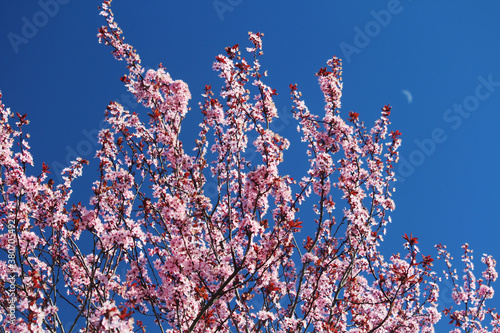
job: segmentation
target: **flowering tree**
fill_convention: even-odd
[[[325,98],[325,116],[312,115],[301,98],[297,85],[290,85],[294,114],[309,156],[310,171],[298,182],[279,171],[289,142],[269,128],[278,113],[272,99],[277,92],[263,82],[267,74],[260,69],[263,33],[250,33],[249,61],[241,56],[239,45],[226,48],[227,55],[218,55],[213,67],[224,81],[219,100],[207,85],[200,108],[204,116],[193,153],[185,152],[179,136],[191,94],[185,82],[172,79],[163,66],[144,72],[138,53],[124,40],[110,8],[110,1],[104,1],[101,12],[108,24],[99,29],[99,41],[113,48],[114,57],[127,62],[128,73],[121,78],[126,87],[149,111],[146,122],[114,101],[107,106],[106,117],[111,127],[100,131],[98,154],[100,176],[93,184],[93,195],[87,204],[70,202],[73,180],[78,177],[87,161],[79,158],[63,172],[64,183],[58,184],[48,178],[50,168],[43,162],[40,175],[27,175],[33,163],[24,129],[28,122],[26,115],[14,114],[0,102],[1,234],[0,245],[9,258],[0,262],[2,331],[25,332],[130,332],[135,331],[200,332],[431,332],[441,316],[437,309],[439,276],[431,270],[433,258],[419,254],[414,235],[404,235],[405,255],[393,255],[387,260],[378,252],[394,205],[391,196],[401,132],[388,130],[391,107],[386,105],[372,128],[367,129],[357,113],[349,112],[348,123],[340,117],[341,61],[334,56],[316,75]],[[446,250],[439,245],[439,256],[443,258],[454,285],[453,300],[466,305],[464,310],[444,309],[458,332],[487,332],[480,324],[489,314],[493,331],[500,332],[497,314],[485,307],[485,300],[493,296],[492,282],[497,278],[494,259],[485,256],[482,261],[488,266],[480,280],[475,280],[470,252],[465,246],[465,283],[460,287]],[[209,178],[217,181],[218,195],[211,199],[204,192]],[[253,144],[260,158],[249,161],[246,151]],[[299,215],[300,205],[313,212]],[[340,194],[342,203],[334,203],[335,191]],[[299,233],[303,228],[311,231],[305,238]],[[258,138],[248,143],[251,132]]]

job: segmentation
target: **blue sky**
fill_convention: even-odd
[[[498,243],[500,187],[500,37],[500,3],[493,1],[325,1],[294,1],[218,0],[214,1],[114,0],[112,9],[127,39],[138,51],[145,66],[155,68],[161,61],[175,79],[182,79],[189,84],[193,96],[191,113],[184,124],[185,138],[190,141],[200,119],[198,107],[204,85],[211,84],[217,92],[222,83],[211,67],[215,56],[224,52],[224,47],[237,44],[248,46],[247,31],[264,32],[264,55],[261,59],[262,66],[269,71],[268,84],[279,92],[276,101],[281,117],[274,129],[291,140],[298,152],[305,150],[297,140],[296,124],[289,114],[291,107],[288,84],[297,83],[310,109],[321,113],[323,109],[323,100],[314,74],[334,54],[344,59],[342,112],[355,111],[370,125],[386,103],[393,106],[392,129],[402,131],[401,163],[397,173],[400,179],[395,196],[396,208],[384,247],[389,252],[402,252],[403,234],[412,232],[420,241],[422,251],[434,256],[433,244],[445,243],[458,259],[461,253],[460,244],[467,241],[475,251],[478,271],[480,254],[487,253],[500,258]],[[125,64],[114,60],[108,47],[97,44],[96,32],[105,20],[97,14],[99,1],[51,0],[13,2],[3,0],[0,15],[0,88],[4,96],[3,102],[16,112],[29,114],[32,152],[38,169],[43,161],[56,169],[78,155],[90,159],[97,146],[93,138],[102,121],[105,108],[110,100],[117,100],[130,109],[138,111],[119,79],[125,72]],[[85,171],[86,176],[77,183],[82,192],[75,193],[75,201],[86,201],[96,165],[92,164]],[[452,305],[445,295],[442,306]],[[289,153],[284,159],[301,156]]]

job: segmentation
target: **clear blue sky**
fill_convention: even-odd
[[[193,96],[191,114],[183,126],[190,141],[200,119],[198,105],[205,84],[211,84],[217,92],[222,83],[211,67],[214,57],[233,43],[248,46],[247,31],[265,32],[262,66],[269,71],[268,83],[279,92],[276,102],[282,118],[274,129],[291,139],[297,152],[305,151],[297,140],[296,124],[289,114],[291,107],[288,84],[297,83],[310,109],[319,112],[323,109],[322,97],[314,74],[334,54],[344,59],[342,112],[355,111],[370,125],[386,103],[393,106],[392,129],[402,131],[401,165],[395,198],[396,208],[384,247],[389,253],[402,251],[402,234],[411,232],[420,239],[422,251],[435,256],[433,244],[446,243],[458,259],[461,253],[460,244],[467,241],[476,252],[477,270],[483,267],[478,263],[482,253],[491,254],[500,259],[498,236],[500,232],[500,169],[500,3],[495,1],[289,1],[228,0],[202,1],[145,0],[141,1],[115,0],[112,8],[128,42],[137,49],[146,67],[155,68],[161,61],[173,77],[188,82]],[[97,14],[99,1],[54,0],[30,1],[0,1],[0,88],[4,96],[4,103],[16,112],[29,114],[32,151],[39,169],[44,161],[54,168],[67,165],[67,158],[79,155],[89,159],[97,146],[93,138],[110,100],[116,100],[127,106],[129,97],[119,79],[125,72],[125,64],[112,59],[109,48],[97,43],[96,32],[105,20]],[[77,184],[82,190],[74,199],[84,201],[96,167],[95,163],[85,170],[86,176]],[[446,295],[441,305],[452,306]],[[129,103],[129,109],[141,110]],[[495,304],[500,309],[500,299]]]

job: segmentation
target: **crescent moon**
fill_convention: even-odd
[[[413,99],[412,94],[407,90],[402,90],[401,92],[405,95],[406,95],[408,102],[408,104],[411,104]]]

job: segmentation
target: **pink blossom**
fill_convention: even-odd
[[[46,163],[33,159],[26,133],[27,115],[15,114],[0,103],[0,159],[2,187],[0,248],[15,258],[14,263],[0,260],[0,276],[4,282],[15,274],[18,318],[14,326],[6,323],[7,307],[0,307],[0,320],[6,329],[21,332],[57,331],[67,317],[80,332],[135,332],[139,331],[186,332],[347,332],[431,332],[442,316],[448,316],[456,326],[467,331],[486,332],[485,319],[489,314],[494,332],[500,327],[500,317],[484,303],[494,295],[492,284],[498,277],[495,260],[485,255],[481,260],[486,266],[480,278],[476,278],[471,248],[464,244],[462,280],[451,266],[451,257],[443,245],[438,246],[438,257],[444,260],[453,287],[452,298],[462,308],[438,312],[439,276],[432,271],[433,258],[420,253],[416,236],[404,234],[403,253],[384,257],[379,250],[394,204],[394,168],[401,143],[400,131],[389,131],[391,106],[386,104],[371,129],[361,121],[364,116],[350,110],[345,121],[341,109],[342,84],[342,61],[334,56],[316,73],[326,106],[320,115],[310,112],[296,84],[289,85],[295,119],[306,150],[308,170],[296,180],[283,171],[289,141],[271,129],[278,116],[275,100],[276,90],[267,85],[267,72],[261,68],[263,33],[249,33],[250,47],[228,46],[223,54],[216,56],[213,67],[223,81],[217,96],[210,85],[205,86],[199,106],[203,117],[193,149],[186,152],[180,134],[192,94],[184,81],[172,78],[162,65],[146,71],[136,50],[126,41],[110,7],[111,1],[104,1],[99,11],[107,24],[99,29],[98,42],[109,45],[116,60],[123,60],[127,70],[120,80],[146,111],[137,115],[112,100],[104,112],[110,127],[100,130],[96,164],[99,176],[86,188],[92,195],[87,201],[72,202],[73,183],[88,162],[78,157],[63,172],[63,183],[48,180]],[[6,283],[0,285],[2,305],[8,303]],[[30,175],[26,163],[43,170],[40,175]],[[210,197],[207,192],[211,185],[217,190]]]

